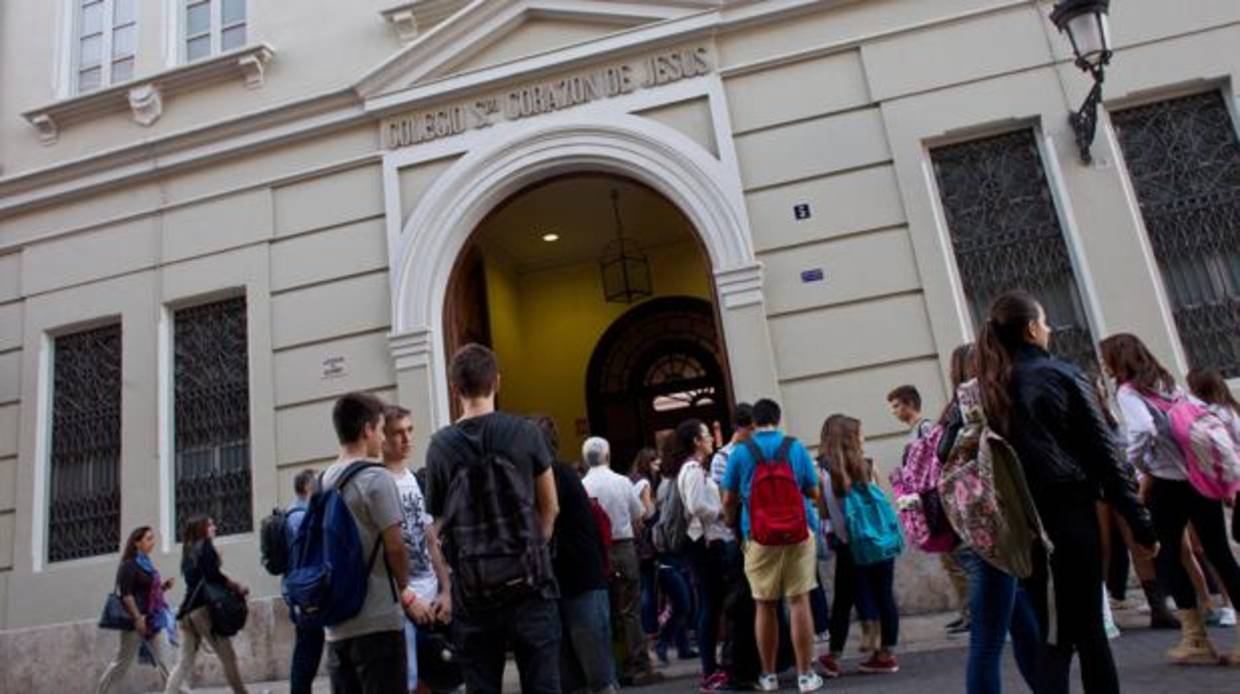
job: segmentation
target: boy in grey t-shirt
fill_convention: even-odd
[[[383,557],[376,557],[369,574],[365,601],[359,613],[346,621],[326,628],[326,639],[330,648],[328,662],[333,694],[344,694],[403,691],[406,685],[406,668],[401,607],[415,599],[408,587],[408,560],[401,534],[402,511],[395,483],[384,467],[378,465],[356,473],[341,492],[357,526],[364,556],[368,561],[378,544],[382,544]],[[383,401],[366,393],[352,393],[339,398],[333,410],[333,423],[342,448],[338,460],[323,473],[322,483],[325,488],[334,484],[352,462],[359,460],[378,462],[384,438]]]

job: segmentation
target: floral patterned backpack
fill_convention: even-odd
[[[1040,538],[1049,552],[1051,548],[1033,503],[1018,456],[1007,441],[988,426],[981,402],[980,387],[975,379],[962,385],[957,392],[964,423],[952,451],[941,472],[938,489],[947,518],[963,542],[991,565],[1018,578],[1026,578],[1034,572],[1033,545]]]

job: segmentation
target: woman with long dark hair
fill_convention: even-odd
[[[244,694],[248,691],[241,679],[230,638],[214,634],[205,596],[203,592],[204,584],[210,582],[226,587],[243,597],[249,594],[248,588],[234,581],[221,572],[222,561],[213,544],[216,533],[216,524],[210,517],[201,516],[190,519],[183,532],[183,552],[181,568],[185,583],[185,598],[178,613],[181,639],[180,660],[168,681],[164,694],[175,694],[192,670],[201,646],[206,643],[219,658],[226,679],[235,694]]]
[[[860,666],[863,672],[885,673],[898,671],[898,666],[893,651],[898,641],[899,619],[893,591],[894,559],[869,566],[860,566],[854,560],[849,546],[844,498],[854,486],[874,483],[873,463],[863,453],[860,421],[847,415],[833,414],[827,418],[822,426],[819,449],[819,464],[824,470],[822,504],[830,521],[830,543],[835,551],[834,599],[829,616],[829,652],[818,660],[830,678],[841,674],[840,660],[847,641],[852,610],[856,607],[862,623],[877,622],[880,639],[869,659]]]
[[[169,674],[166,655],[162,647],[163,640],[160,635],[171,628],[172,624],[164,594],[175,582],[174,578],[162,579],[150,557],[156,545],[156,536],[151,526],[140,526],[131,532],[123,548],[114,586],[126,610],[133,619],[136,626],[132,631],[119,631],[119,648],[116,656],[105,670],[96,690],[97,694],[111,694],[123,680],[144,645],[161,676],[167,681]]]
[[[641,619],[643,631],[652,638],[657,634],[657,565],[651,530],[657,521],[657,508],[654,497],[658,482],[658,453],[654,448],[644,447],[637,452],[630,468],[629,477],[645,508],[645,520],[643,531],[637,540],[637,548],[641,589]]]
[[[1036,561],[1035,572],[1024,582],[1038,617],[1044,660],[1038,692],[1067,692],[1072,654],[1080,655],[1082,682],[1087,693],[1119,693],[1119,682],[1102,620],[1100,541],[1095,505],[1100,493],[1126,518],[1139,545],[1154,554],[1158,549],[1149,515],[1137,498],[1136,483],[1113,438],[1096,401],[1089,379],[1080,369],[1048,354],[1051,334],[1043,307],[1027,292],[1010,292],[996,299],[976,341],[975,367],[985,416],[990,427],[1009,441],[1019,457],[1036,507],[1052,547],[1048,570],[1045,561]]]
[[[959,547],[954,554],[968,576],[968,600],[971,619],[966,677],[966,691],[970,694],[999,694],[1002,690],[1002,655],[1010,633],[1016,662],[1021,675],[1031,689],[1035,688],[1039,639],[1037,619],[1031,600],[1016,578],[992,565],[968,547]],[[940,420],[945,429],[937,454],[942,463],[947,461],[964,424],[958,393],[961,387],[975,378],[975,347],[970,343],[958,347],[953,351],[950,364],[952,399]]]
[[[731,681],[727,671],[720,668],[716,654],[724,595],[723,577],[725,572],[724,544],[733,538],[723,519],[723,507],[718,487],[710,475],[708,467],[714,448],[714,439],[709,428],[700,420],[688,419],[678,425],[669,439],[665,458],[676,471],[675,481],[688,519],[688,536],[690,541],[686,553],[698,592],[697,637],[702,669],[701,692],[727,689]]]
[[[666,602],[667,618],[659,628],[655,646],[656,657],[663,665],[668,663],[668,649],[674,645],[681,660],[688,660],[700,657],[698,652],[692,648],[687,635],[687,626],[693,614],[693,598],[684,554],[661,552],[655,556],[655,569],[656,587]],[[660,457],[651,463],[657,474],[656,499],[656,514],[667,513],[667,502],[676,486],[677,476],[684,460],[679,454],[674,435],[670,433],[663,438]],[[659,603],[656,597],[656,626]],[[675,462],[667,463],[674,458]]]
[[[1220,576],[1229,595],[1240,596],[1240,568],[1228,545],[1222,502],[1201,496],[1188,480],[1186,462],[1170,432],[1167,415],[1158,406],[1187,396],[1178,388],[1173,378],[1137,336],[1121,332],[1102,341],[1101,352],[1106,369],[1119,385],[1116,398],[1124,418],[1127,432],[1129,461],[1143,472],[1142,491],[1150,509],[1162,550],[1158,558],[1159,577],[1167,582],[1178,609],[1183,638],[1166,654],[1172,661],[1182,664],[1215,664],[1220,661],[1209,639],[1195,589],[1180,557],[1186,528],[1191,522],[1207,559]],[[1240,665],[1239,645],[1229,659]]]

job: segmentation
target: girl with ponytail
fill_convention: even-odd
[[[1119,693],[1118,677],[1103,625],[1100,535],[1094,503],[1101,497],[1111,503],[1128,522],[1140,547],[1147,553],[1157,553],[1157,544],[1148,513],[1138,500],[1135,479],[1112,438],[1088,377],[1078,368],[1048,354],[1051,334],[1042,305],[1027,292],[1009,292],[996,299],[978,337],[975,352],[975,369],[988,426],[1008,440],[1018,455],[1050,544],[1049,562],[1041,562],[1023,585],[1032,600],[1040,628],[1044,660],[1037,692],[1067,692],[1072,655],[1079,655],[1085,693]]]
[[[1181,641],[1165,653],[1176,664],[1216,664],[1219,657],[1210,641],[1194,584],[1185,566],[1181,554],[1186,528],[1190,523],[1200,541],[1205,557],[1218,573],[1229,596],[1234,600],[1240,597],[1240,568],[1228,545],[1222,502],[1200,495],[1187,479],[1186,463],[1177,442],[1171,436],[1168,417],[1162,409],[1185,395],[1168,372],[1137,336],[1121,332],[1101,342],[1101,353],[1106,370],[1118,385],[1116,400],[1121,410],[1125,424],[1129,462],[1143,473],[1142,486],[1163,550],[1158,559],[1158,574],[1168,585],[1179,611],[1182,634]],[[1240,665],[1240,645],[1226,659],[1233,665]],[[1205,385],[1200,374],[1193,374],[1190,383]]]

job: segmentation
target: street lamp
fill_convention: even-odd
[[[1061,33],[1066,33],[1072,45],[1076,60],[1076,66],[1091,75],[1095,84],[1080,109],[1068,117],[1074,131],[1082,162],[1089,165],[1092,161],[1090,150],[1096,131],[1099,105],[1101,101],[1105,70],[1112,56],[1111,39],[1108,18],[1110,0],[1062,0],[1055,5],[1050,18]]]

